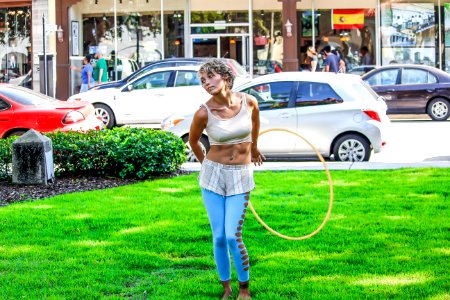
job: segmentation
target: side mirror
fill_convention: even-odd
[[[131,92],[133,89],[133,85],[131,84],[127,86],[127,90]]]

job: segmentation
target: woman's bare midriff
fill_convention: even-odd
[[[242,165],[251,163],[251,142],[246,142],[244,143],[228,145],[211,145],[210,149],[206,157],[208,160],[228,165]]]

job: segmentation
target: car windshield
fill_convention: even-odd
[[[45,104],[50,102],[57,101],[53,98],[26,88],[16,87],[9,86],[1,89],[1,93],[7,97],[23,105],[29,105],[33,106]]]

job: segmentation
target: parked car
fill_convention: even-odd
[[[386,141],[386,135],[390,121],[386,114],[386,103],[357,75],[327,73],[323,72],[285,72],[260,76],[233,90],[253,95],[259,102],[261,131],[274,128],[288,129],[297,133],[304,137],[313,144],[324,157],[329,158],[333,156],[336,161],[368,161],[371,155],[372,150],[376,153],[381,151]],[[263,134],[259,139],[258,147],[266,157],[280,158],[285,157],[317,157],[313,149],[301,139],[286,132],[275,131]],[[175,116],[167,117],[162,123],[162,129],[172,132],[184,140],[188,150],[188,157],[191,162],[195,159],[188,142],[190,125],[192,121],[192,115],[186,116]],[[206,131],[199,140],[205,153],[210,149]]]
[[[388,114],[428,114],[433,120],[442,121],[447,120],[450,115],[450,75],[443,71],[433,67],[422,65],[394,64],[380,67],[362,76],[363,80],[369,84],[379,95],[384,97],[388,107]]]
[[[135,72],[139,69],[139,66],[135,60],[121,57],[123,58],[117,58],[117,76],[119,80],[121,80],[129,76]],[[108,76],[110,80],[115,80],[115,76],[114,61],[112,58],[106,58],[107,64]]]
[[[200,66],[182,66],[180,67],[160,68],[152,70],[132,80],[128,83],[119,88],[92,90],[71,96],[68,100],[81,100],[90,102],[94,105],[96,113],[102,120],[107,128],[111,128],[116,125],[137,124],[148,127],[159,128],[162,120],[168,115],[175,113],[184,114],[192,112],[202,103],[208,99],[209,95],[202,87],[197,74]]]
[[[180,66],[193,66],[202,64],[212,58],[206,57],[201,57],[197,58],[171,58],[153,62],[145,66],[134,72],[128,76],[118,81],[114,81],[98,85],[90,89],[96,89],[117,88],[121,87],[125,84],[146,73],[152,70],[159,68],[171,67]],[[240,64],[236,60],[232,59],[224,58],[220,58],[226,61],[227,65],[231,68],[236,76],[243,78],[250,78],[250,76]]]
[[[103,124],[95,115],[93,105],[87,102],[82,101],[78,102],[71,102],[56,100],[45,95],[26,88],[9,84],[0,84],[0,138],[4,138],[12,136],[19,136],[31,129],[43,132],[50,132],[58,130],[65,131],[79,131],[98,130],[103,128]]]
[[[346,73],[350,74],[361,75],[362,75],[374,69],[375,69],[379,67],[375,65],[359,65],[361,66],[356,66],[346,71]]]

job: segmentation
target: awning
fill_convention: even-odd
[[[20,0],[16,1],[12,0],[0,0],[0,8],[12,8],[17,7],[32,6],[32,0]]]

